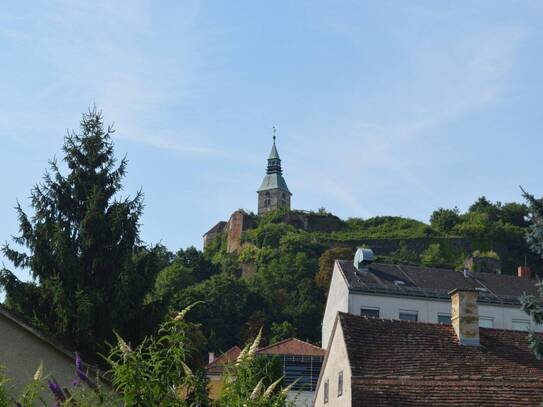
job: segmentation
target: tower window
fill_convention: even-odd
[[[270,207],[271,205],[271,196],[269,192],[266,192],[264,202],[264,206],[266,207]]]
[[[282,206],[286,206],[287,204],[286,198],[286,194],[284,193],[282,193]]]

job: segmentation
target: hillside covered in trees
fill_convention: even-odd
[[[36,327],[91,357],[105,350],[104,343],[115,340],[114,331],[132,343],[138,343],[179,310],[201,301],[188,317],[194,324],[191,333],[201,356],[207,351],[221,352],[251,340],[263,328],[263,345],[293,336],[319,344],[323,312],[334,259],[351,259],[357,246],[372,247],[381,262],[412,264],[462,269],[467,258],[475,255],[501,262],[502,273],[513,273],[517,265],[528,263],[537,274],[541,271],[541,260],[531,252],[525,240],[529,227],[529,207],[518,203],[493,203],[481,197],[463,214],[457,209],[438,209],[431,215],[429,223],[398,217],[353,218],[342,220],[322,209],[316,212],[278,210],[262,216],[245,213],[251,225],[238,236],[235,250],[228,250],[229,236],[224,232],[215,237],[202,252],[192,247],[175,252],[161,245],[145,245],[139,237],[140,220],[143,214],[143,196],[140,191],[133,198],[121,197],[122,181],[127,168],[127,160],[117,161],[110,135],[114,130],[104,126],[100,112],[94,108],[82,117],[80,133],[71,133],[65,138],[63,150],[66,173],[53,160],[43,180],[32,189],[30,213],[17,206],[20,233],[1,249],[14,268],[27,270],[34,279],[21,282],[9,268],[0,269],[0,286],[6,294],[4,305]]]
[[[318,343],[320,339],[320,326],[334,259],[351,259],[357,246],[368,246],[375,250],[381,262],[421,265],[462,269],[466,259],[473,256],[490,258],[502,262],[502,273],[514,273],[517,266],[526,262],[536,270],[540,270],[541,262],[528,248],[525,238],[528,227],[528,207],[517,203],[493,203],[481,196],[464,214],[457,209],[438,209],[431,215],[430,224],[400,217],[351,218],[343,221],[328,212],[277,211],[259,217],[249,213],[254,227],[242,233],[240,249],[228,254],[226,231],[218,236],[201,252],[193,248],[182,250],[172,257],[171,264],[159,273],[150,302],[161,312],[177,309],[200,299],[206,303],[194,313],[195,320],[204,321],[204,335],[211,350],[226,350],[229,346],[247,341],[263,326],[265,341],[274,342],[292,336]],[[299,217],[311,217],[310,226],[301,227]]]

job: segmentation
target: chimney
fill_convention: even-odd
[[[208,355],[208,363],[212,363],[215,359],[215,355],[214,352],[209,352]]]
[[[371,249],[367,248],[358,248],[355,254],[354,261],[353,261],[355,268],[359,271],[363,272],[367,272],[369,265],[374,261],[375,257],[374,253]]]
[[[476,290],[470,289],[454,289],[449,294],[451,298],[451,320],[453,327],[461,345],[472,346],[479,346],[479,318],[477,300],[478,294]]]
[[[519,277],[531,278],[531,271],[530,267],[526,266],[518,266],[517,272],[518,276]]]

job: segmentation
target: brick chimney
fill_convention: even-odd
[[[530,267],[526,266],[518,266],[517,272],[518,276],[519,277],[531,278],[531,271]]]
[[[449,294],[451,298],[451,320],[453,327],[461,345],[472,346],[479,346],[479,318],[477,300],[478,292],[472,289],[454,289]]]

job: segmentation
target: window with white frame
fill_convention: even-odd
[[[374,318],[379,318],[380,315],[379,308],[373,307],[361,307],[360,311],[360,315],[363,316]]]
[[[443,313],[438,313],[438,317],[437,315],[439,325],[440,324],[451,324],[451,314]]]
[[[343,371],[340,371],[338,375],[338,392],[337,397],[338,397],[342,396],[343,392]]]
[[[480,316],[479,319],[479,327],[488,328],[493,328],[494,326],[494,318],[490,317]]]
[[[512,322],[512,329],[515,330],[524,331],[528,331],[530,328],[530,322],[529,320],[517,319],[513,319]]]
[[[399,313],[399,319],[405,321],[418,321],[418,311],[408,310],[400,310]]]

